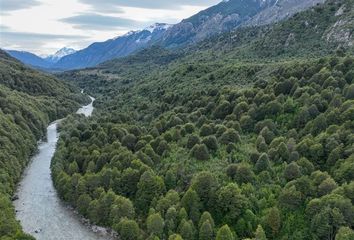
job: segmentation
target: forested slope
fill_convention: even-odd
[[[94,223],[115,229],[122,239],[217,240],[252,239],[332,239],[341,240],[354,238],[354,140],[354,62],[352,42],[353,18],[353,0],[329,0],[325,5],[316,7],[278,24],[260,28],[248,28],[214,38],[182,51],[170,51],[159,48],[147,49],[131,57],[107,62],[95,68],[65,73],[61,77],[70,79],[96,96],[96,113],[90,120],[77,116],[65,121],[52,167],[54,181],[60,195]],[[331,41],[324,37],[337,22],[344,23],[332,31],[349,32],[348,39]],[[307,21],[312,30],[301,26]],[[295,41],[286,40],[292,32]]]
[[[28,163],[31,155],[35,153],[37,145],[37,141],[44,136],[48,123],[56,119],[61,118],[74,111],[80,106],[80,102],[82,103],[86,101],[85,97],[80,96],[79,91],[72,87],[63,83],[57,79],[28,68],[4,52],[0,50],[0,239],[31,239],[22,233],[20,225],[15,219],[14,210],[10,200],[22,172]]]

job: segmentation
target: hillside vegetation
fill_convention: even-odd
[[[74,82],[96,96],[96,112],[91,120],[77,116],[67,119],[62,126],[62,133],[52,167],[54,181],[60,196],[95,224],[111,227],[119,233],[121,239],[218,240],[253,239],[354,239],[354,213],[354,105],[353,10],[354,2],[350,0],[327,1],[325,5],[315,7],[279,24],[254,28],[245,28],[208,40],[184,50],[171,51],[156,47],[142,51],[133,56],[104,63],[96,68],[64,73],[60,77]],[[341,38],[341,32],[349,38]]]
[[[38,72],[28,68],[12,58],[0,49],[0,156],[0,239],[32,239],[32,237],[23,234],[20,225],[16,220],[13,207],[11,203],[11,197],[14,193],[16,185],[20,178],[22,172],[28,163],[31,155],[35,153],[38,140],[45,136],[46,130],[48,123],[57,119],[62,118],[77,109],[80,103],[87,101],[84,97],[80,96],[77,90],[53,77]]]

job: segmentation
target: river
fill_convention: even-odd
[[[49,125],[47,129],[47,141],[39,143],[38,152],[33,158],[24,173],[21,181],[18,187],[17,192],[18,199],[14,203],[16,211],[16,217],[20,222],[25,232],[30,234],[39,240],[106,240],[111,238],[102,233],[94,233],[91,228],[87,226],[81,221],[80,217],[65,205],[58,196],[52,182],[50,166],[51,160],[55,152],[56,146],[58,140],[59,134],[57,130],[58,120]],[[91,98],[91,103],[81,108],[76,112],[79,114],[83,114],[88,117],[92,115],[94,98]]]

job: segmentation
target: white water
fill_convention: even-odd
[[[59,135],[57,128],[58,122],[53,122],[47,129],[47,141],[40,143],[38,148],[39,152],[33,158],[30,164],[24,173],[23,178],[19,185],[17,192],[18,200],[14,201],[16,212],[16,217],[20,222],[25,232],[30,234],[39,240],[100,240],[111,239],[107,236],[103,236],[92,231],[89,227],[82,223],[81,219],[70,209],[63,204],[57,194],[52,182],[50,167],[51,160],[54,154]],[[86,116],[91,116],[93,109],[92,104],[95,99],[91,98],[92,102],[90,104],[79,109],[77,113],[83,114]]]

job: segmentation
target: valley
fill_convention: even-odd
[[[143,30],[138,30],[66,55],[55,61],[66,66],[51,74],[31,69],[8,55],[5,51],[0,51],[0,212],[0,240],[47,239],[194,240],[286,240],[354,240],[354,0],[305,1],[269,0],[240,1],[228,0],[208,8],[174,25],[156,24]],[[96,234],[80,219],[85,219],[96,229],[110,229],[107,234]]]
[[[83,221],[67,206],[63,204],[57,195],[51,180],[50,163],[54,154],[59,135],[57,128],[61,120],[57,120],[49,125],[47,129],[46,140],[40,143],[38,147],[39,151],[32,159],[28,167],[23,174],[23,177],[16,192],[18,199],[14,202],[16,213],[16,217],[20,222],[24,231],[32,235],[39,240],[44,240],[49,239],[53,236],[57,236],[56,239],[78,239],[97,240],[111,239],[108,233],[102,230],[104,234],[100,233],[94,234],[91,228],[85,225]],[[88,105],[80,108],[77,113],[82,114],[88,117],[92,114],[93,109],[92,102]]]

